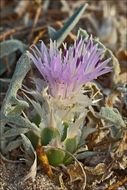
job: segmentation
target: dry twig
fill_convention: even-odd
[[[39,33],[35,38],[33,42],[33,44],[35,44],[39,41],[40,37],[41,39],[42,37],[45,33],[47,31],[43,30],[39,32]]]
[[[30,42],[33,36],[34,31],[34,27],[35,28],[40,15],[42,8],[41,3],[40,3],[38,8],[36,12],[35,18],[33,23],[32,30],[29,36],[29,42]]]
[[[111,190],[117,188],[123,184],[123,183],[127,182],[127,176],[125,176],[125,178],[120,181],[116,181],[118,182],[114,184],[109,186],[108,188],[104,189],[105,190]]]
[[[0,40],[3,40],[4,41],[7,36],[10,36],[17,31],[18,31],[28,28],[30,26],[19,26],[21,27],[17,27],[10,30],[6,32],[5,32],[1,35],[0,36]]]

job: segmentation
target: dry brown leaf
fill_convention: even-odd
[[[89,172],[93,174],[91,175],[100,175],[104,174],[104,173],[106,169],[106,165],[104,163],[100,163],[95,167],[85,167],[85,169]]]
[[[87,182],[85,181],[84,180],[84,174],[82,172],[81,168],[77,162],[75,162],[75,165],[72,165],[67,168],[68,173],[70,177],[70,180],[69,185],[71,185],[72,189],[75,190],[79,189],[84,190],[85,188],[84,189],[85,185],[83,185]]]
[[[119,82],[124,84],[127,83],[127,72],[123,72],[125,73],[121,73],[119,76]]]
[[[116,168],[123,169],[123,170],[127,168],[127,130],[126,130],[121,141],[117,150],[114,154],[111,154],[112,157],[114,161],[114,167]]]
[[[83,89],[85,90],[89,90],[88,91],[90,98],[92,98],[94,100],[102,99],[103,97],[103,96],[99,87],[93,82],[88,82],[84,85]]]
[[[106,101],[105,103],[106,107],[110,108],[114,108],[113,107],[116,101],[118,101],[118,96],[121,97],[122,97],[122,93],[118,90],[115,89],[114,92],[113,90],[111,94],[107,96]]]
[[[23,161],[25,160],[17,160],[13,161],[15,160],[10,160],[5,157],[5,155],[4,157],[0,151],[0,162],[4,162],[3,161],[14,164],[19,163],[25,162]]]
[[[72,171],[74,169],[74,173],[75,171],[77,174],[76,170],[77,169],[78,172],[79,171],[80,171],[77,175],[79,176],[75,178],[74,183],[76,181],[77,183],[77,180],[81,180],[81,182],[77,184],[81,186],[80,189],[83,190],[85,189],[86,185],[86,174],[81,162],[79,162],[75,156],[66,150],[64,149],[53,146],[46,145],[48,146],[44,146],[44,148],[49,149],[53,149],[60,150],[68,154],[69,156],[75,160],[75,167],[74,167],[74,165]],[[74,177],[69,177],[72,179],[71,182],[73,182],[73,178]],[[72,184],[73,187],[73,184],[75,188],[75,184],[76,183]],[[74,189],[72,190],[78,190],[76,189],[78,188]],[[71,167],[72,169],[72,166],[70,166]],[[75,170],[74,168],[75,168],[76,168]],[[76,176],[75,174],[74,176]]]
[[[26,163],[29,165],[27,166],[31,166],[29,171],[28,174],[22,179],[25,181],[30,178],[33,180],[31,181],[35,181],[35,179],[37,171],[37,156],[36,152],[33,147],[29,139],[23,134],[21,134],[22,140],[23,138],[23,143],[25,150]]]
[[[93,175],[94,176],[95,176],[91,182],[92,184],[90,185],[91,189],[92,190],[96,187],[95,186],[100,184],[104,181],[111,177],[113,173],[113,171],[111,171],[111,166],[110,164],[107,168],[106,164],[102,163],[100,163],[95,166],[97,167],[85,167],[87,173],[90,177],[91,179]]]
[[[37,171],[37,157],[36,152],[32,146],[31,147],[32,151],[34,155],[34,160],[32,166],[31,166],[29,171],[27,175],[24,177],[24,181],[25,181],[31,178],[33,182],[34,180],[35,182],[35,179]]]
[[[59,179],[60,185],[63,190],[67,190],[66,185],[65,187],[63,179],[62,176],[63,178],[63,173],[61,173],[59,177]]]
[[[97,125],[97,127],[98,131],[95,133],[93,135],[91,140],[88,144],[88,148],[89,148],[93,145],[95,141],[98,137],[100,133],[101,122],[100,121]]]
[[[31,181],[35,181],[35,179],[37,171],[37,156],[35,150],[34,153],[35,158],[33,163],[28,173],[24,178],[24,182],[25,181],[30,178],[33,180]]]
[[[118,52],[117,56],[120,62],[121,61],[127,61],[127,50],[122,50]]]
[[[30,1],[22,0],[20,1],[19,2],[17,6],[14,10],[15,13],[20,17],[22,17],[30,3]]]
[[[122,141],[121,141],[119,146],[116,152],[116,154],[118,157],[123,155],[124,151],[127,151],[127,132],[126,130],[123,136]]]

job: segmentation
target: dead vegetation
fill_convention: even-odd
[[[101,77],[96,81],[100,88],[100,94],[96,94],[99,98],[103,94],[103,99],[95,110],[91,110],[87,117],[87,121],[86,126],[96,129],[93,133],[88,136],[86,140],[86,150],[97,153],[94,155],[88,155],[80,160],[81,167],[80,168],[76,161],[66,168],[62,166],[58,168],[52,168],[54,176],[52,181],[47,177],[42,168],[38,168],[38,172],[34,181],[30,180],[24,181],[24,177],[29,171],[30,167],[24,163],[17,163],[8,160],[1,156],[0,161],[0,182],[1,190],[8,189],[12,190],[16,189],[20,190],[39,189],[58,190],[62,189],[73,190],[82,189],[83,184],[86,183],[86,190],[127,190],[127,131],[126,127],[127,121],[127,65],[127,40],[126,36],[127,20],[126,16],[127,12],[126,8],[127,4],[126,0],[117,1],[95,0],[97,1],[75,0],[19,0],[21,1],[13,0],[1,0],[0,8],[1,16],[0,39],[1,43],[7,40],[15,39],[19,40],[28,47],[32,44],[37,44],[39,39],[42,39],[47,45],[49,41],[48,26],[51,26],[57,30],[61,28],[78,7],[84,3],[88,2],[88,7],[76,26],[69,34],[65,41],[71,44],[76,37],[79,27],[84,29],[94,36],[98,37],[101,42],[112,51],[118,60],[118,64],[114,65],[115,70],[113,79],[109,73]],[[1,93],[0,105],[2,105],[3,100],[10,83],[17,61],[23,52],[20,44],[13,54],[3,56],[1,51],[0,79]],[[23,146],[21,145],[18,149],[10,151],[7,159],[16,160],[23,159],[24,157]],[[103,119],[94,115],[94,111],[99,112],[102,106],[107,107],[107,112],[102,113]],[[25,83],[30,86],[28,78],[33,77],[34,75],[34,69],[31,69],[25,79]],[[92,92],[91,96],[95,95],[97,91],[96,86],[89,87],[89,83],[85,88],[87,89],[91,88]],[[108,107],[115,111],[112,112],[112,119],[108,113]],[[86,180],[85,183],[83,173],[81,170],[82,166],[86,173]],[[113,124],[110,123],[111,119]]]

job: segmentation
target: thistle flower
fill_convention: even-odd
[[[33,54],[28,51],[28,55],[34,63],[38,69],[45,80],[39,79],[33,79],[34,84],[35,82],[36,90],[29,91],[29,88],[26,92],[31,94],[36,100],[30,99],[26,96],[33,106],[32,114],[33,114],[32,118],[37,117],[35,113],[37,113],[39,117],[37,124],[40,130],[37,134],[35,139],[34,134],[30,134],[31,141],[36,147],[38,136],[41,140],[41,145],[49,145],[57,147],[62,148],[73,154],[74,154],[80,145],[80,143],[92,132],[88,130],[86,136],[82,136],[84,125],[84,121],[89,111],[89,107],[96,102],[84,94],[83,85],[87,82],[91,81],[101,75],[110,72],[112,68],[105,68],[110,60],[110,58],[104,61],[102,59],[103,51],[98,49],[97,43],[94,46],[91,38],[88,42],[86,46],[83,39],[77,39],[72,46],[67,49],[66,44],[63,44],[64,48],[63,52],[56,47],[56,42],[50,41],[50,46],[49,51],[41,40],[41,48],[39,49],[34,44],[32,50]],[[47,149],[46,152],[50,165],[56,166],[60,164],[67,164],[71,163],[72,159],[68,155],[64,153],[59,150],[51,149]]]
[[[69,98],[74,95],[81,90],[81,87],[87,82],[89,82],[101,75],[110,72],[112,68],[106,67],[111,58],[108,59],[104,61],[102,61],[103,50],[98,50],[98,44],[93,45],[93,41],[90,38],[86,46],[85,45],[84,40],[80,39],[80,40],[77,39],[72,47],[69,47],[69,49],[67,49],[66,44],[63,44],[64,48],[63,54],[61,48],[59,51],[56,46],[56,42],[52,42],[50,39],[50,46],[49,51],[43,42],[42,40],[41,43],[41,49],[39,50],[36,45],[32,45],[35,49],[31,48],[33,52],[33,54],[32,54],[28,52],[28,55],[35,65],[40,72],[44,79],[47,81],[48,85],[48,92],[53,98],[59,97],[62,99]]]

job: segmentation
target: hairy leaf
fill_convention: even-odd
[[[4,58],[3,57],[8,55],[18,50],[19,50],[23,53],[25,49],[26,51],[27,47],[25,44],[18,40],[12,39],[13,40],[8,40],[0,43],[0,58]]]
[[[51,27],[48,28],[50,37],[53,41],[56,40],[58,48],[60,45],[64,40],[67,36],[77,23],[78,22],[80,18],[87,6],[87,4],[84,4],[80,6],[79,9],[77,9],[75,13],[72,15],[61,29],[57,31]]]
[[[115,125],[119,126],[119,125],[123,127],[127,127],[126,126],[122,118],[122,117],[119,112],[116,108],[112,109],[104,107],[102,107],[99,114],[97,114],[100,118],[110,121],[110,122],[115,124]]]
[[[22,133],[26,133],[30,130],[27,128],[15,128],[8,130],[3,134],[2,138],[14,136],[19,135]]]
[[[76,153],[76,158],[79,160],[86,159],[84,158],[95,156],[99,153],[98,152],[88,151],[84,152],[81,153],[77,154]]]
[[[6,150],[5,151],[6,153],[13,150],[17,148],[22,144],[22,140],[20,139],[16,140],[15,140],[11,142],[6,146]]]
[[[19,60],[16,66],[16,68],[12,79],[8,90],[6,94],[5,98],[2,105],[1,112],[1,125],[0,136],[2,137],[4,133],[5,129],[4,131],[5,126],[8,122],[12,122],[13,124],[22,125],[23,127],[34,128],[34,130],[37,132],[39,130],[37,126],[29,121],[30,120],[26,119],[20,115],[16,115],[18,110],[18,114],[19,114],[21,110],[17,109],[18,108],[29,107],[28,103],[22,100],[19,100],[17,97],[17,92],[19,88],[21,88],[23,80],[30,68],[30,62],[28,56],[25,54],[23,54]],[[6,142],[2,141],[1,146],[2,151],[4,152],[5,147],[5,143]],[[13,115],[8,115],[10,113]],[[0,50],[3,51],[3,50],[4,49]],[[2,54],[5,55],[7,54]]]

